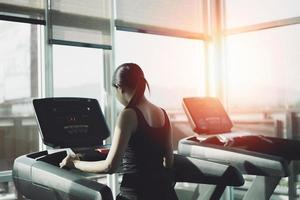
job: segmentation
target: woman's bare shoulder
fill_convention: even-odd
[[[136,119],[136,113],[134,109],[132,108],[126,108],[122,110],[119,115],[119,118],[130,120],[132,120]]]
[[[130,130],[134,130],[136,128],[137,124],[137,116],[135,110],[131,108],[126,108],[121,111],[118,117],[117,124],[117,126],[124,129],[125,127],[126,129],[129,128]]]

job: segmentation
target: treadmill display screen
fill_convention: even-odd
[[[102,140],[106,139],[109,135],[109,130],[98,102],[96,99],[80,98],[46,98],[42,99],[37,99],[33,100],[33,103],[36,115],[40,128],[43,140],[44,143],[52,147],[89,147],[102,145]]]
[[[221,133],[230,132],[233,125],[222,105],[217,98],[205,97],[206,98],[194,97],[189,98],[183,98],[183,106],[186,113],[188,117],[189,121],[192,126],[194,131],[199,134],[217,134]]]

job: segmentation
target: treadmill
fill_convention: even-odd
[[[80,153],[82,160],[104,160],[108,154],[107,147],[103,145],[103,140],[109,136],[109,130],[97,100],[93,99],[77,98],[47,98],[43,99],[37,99],[33,100],[33,104],[39,126],[42,139],[44,144],[52,149],[21,156],[15,159],[13,169],[13,180],[19,195],[35,200],[41,199],[46,200],[60,200],[65,199],[84,200],[113,200],[112,192],[108,186],[97,182],[91,179],[97,178],[97,174],[87,173],[74,169],[60,168],[59,164],[69,151],[72,153]]]
[[[113,200],[112,192],[109,187],[93,180],[99,176],[99,174],[82,172],[76,169],[59,168],[59,164],[69,151],[81,154],[80,159],[88,161],[104,160],[107,156],[110,147],[103,145],[103,140],[109,136],[109,131],[100,107],[96,99],[82,98],[64,98],[46,98],[33,100],[33,104],[42,137],[43,143],[52,148],[44,151],[27,154],[16,158],[13,167],[13,178],[15,186],[19,194],[29,199],[38,200],[38,199],[53,200],[66,200],[70,199],[75,200]],[[227,186],[240,186],[244,184],[244,180],[241,173],[235,167],[227,165],[175,154],[174,159],[174,173],[176,182],[202,183],[211,184],[209,190],[202,194],[203,199],[215,200],[219,199]]]
[[[192,157],[225,164],[234,166],[244,174],[257,175],[251,186],[242,199],[247,200],[254,199],[265,200],[269,199],[282,177],[289,176],[289,165],[292,160],[300,160],[300,141],[257,135],[246,132],[230,132],[233,125],[222,105],[216,98],[207,97],[203,98],[197,97],[183,98],[183,107],[195,134],[195,135],[180,140],[178,147],[179,154]]]

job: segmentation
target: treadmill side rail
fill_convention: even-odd
[[[18,192],[28,198],[35,200],[43,199],[48,200],[66,200],[70,199],[79,200],[113,200],[112,192],[108,186],[102,184],[95,181],[90,180],[83,176],[79,172],[74,174],[74,171],[70,171],[62,169],[55,165],[42,161],[38,161],[29,157],[25,155],[17,158],[14,163],[13,173],[13,179]]]
[[[183,182],[194,183],[207,184],[204,188],[198,185],[196,189],[199,194],[199,198],[205,200],[215,200],[220,199],[227,185],[228,186],[240,186],[244,184],[244,180],[242,175],[239,170],[231,166],[189,157],[176,154],[174,154],[174,164],[175,178],[176,182]]]
[[[185,139],[180,140],[178,148],[179,153],[183,155],[215,162],[231,165],[237,167],[242,173],[247,174],[270,176],[285,177],[289,175],[288,166],[289,162],[280,157],[274,156],[265,156],[264,157],[262,153],[260,156],[248,154],[243,153],[245,152],[232,151],[228,148],[223,149],[219,147],[217,148],[209,147],[196,142],[190,141],[185,138]]]
[[[176,154],[174,154],[174,164],[175,178],[177,182],[201,183],[206,184],[222,185],[229,186],[240,186],[244,184],[244,180],[242,175],[239,170],[232,166],[227,165],[213,162]]]

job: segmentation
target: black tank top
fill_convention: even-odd
[[[141,111],[136,107],[129,107],[136,111],[137,119],[137,129],[132,135],[130,139],[126,150],[123,157],[123,173],[126,174],[150,174],[154,172],[158,173],[164,170],[163,163],[163,157],[166,151],[167,141],[170,127],[170,123],[166,112],[162,109],[164,113],[165,122],[163,126],[158,128],[149,126]]]
[[[172,171],[163,167],[163,157],[166,151],[168,135],[170,128],[170,123],[166,112],[162,109],[164,113],[165,122],[163,126],[158,128],[150,127],[140,110],[136,107],[129,107],[135,110],[137,117],[137,130],[132,134],[123,158],[123,175],[120,189],[120,193],[117,198],[117,200],[121,199],[132,200],[178,200],[174,188]]]

